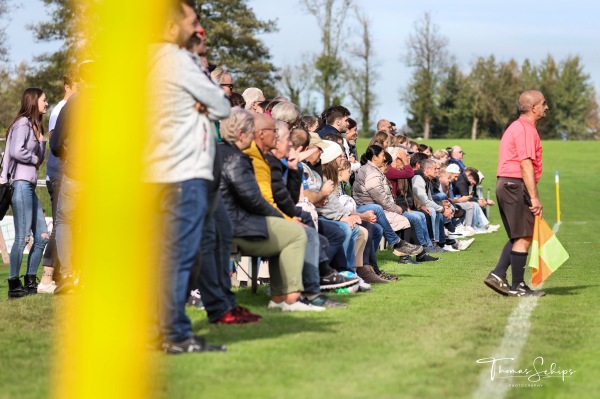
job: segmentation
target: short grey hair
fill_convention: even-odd
[[[275,120],[276,127],[279,141],[280,140],[282,140],[283,136],[283,135],[285,132],[289,132],[289,129],[287,123],[283,121],[277,120]]]
[[[301,116],[301,113],[299,107],[293,103],[285,101],[286,102],[281,102],[274,106],[271,111],[271,115],[274,119],[282,121],[288,123],[293,124],[297,122]]]
[[[223,140],[233,144],[237,139],[237,133],[241,131],[246,135],[254,132],[254,118],[253,113],[245,109],[238,107],[232,107],[229,117],[220,121],[220,133]]]
[[[246,109],[251,109],[253,103],[254,103],[259,100],[260,97],[264,97],[263,93],[260,89],[253,87],[249,88],[247,88],[242,94],[243,97],[246,102]]]
[[[436,160],[429,158],[428,158],[420,162],[421,170],[425,170],[429,168],[435,168],[438,162]]]

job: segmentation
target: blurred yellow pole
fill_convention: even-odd
[[[73,251],[73,265],[82,270],[81,283],[85,288],[74,295],[57,298],[56,360],[54,370],[53,397],[63,399],[82,399],[92,398],[111,399],[152,398],[150,354],[147,348],[148,326],[148,312],[152,311],[149,287],[153,286],[154,271],[151,266],[149,236],[160,232],[149,231],[149,199],[141,182],[142,168],[141,161],[145,138],[145,79],[147,68],[147,48],[161,8],[157,3],[138,0],[79,0],[77,5],[90,11],[84,24],[78,27],[81,32],[94,32],[85,39],[93,44],[91,53],[78,56],[97,60],[96,83],[96,106],[93,112],[94,120],[80,120],[76,134],[84,135],[74,152],[85,164],[83,184],[85,191],[78,200],[75,225],[82,228],[74,232]]]
[[[555,174],[556,197],[556,207],[557,207],[556,211],[557,215],[557,220],[555,221],[559,222],[561,221],[560,206],[560,193],[559,178],[559,174],[558,169]]]

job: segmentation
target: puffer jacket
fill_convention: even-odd
[[[396,212],[397,210],[396,205],[393,198],[391,185],[381,170],[370,161],[358,170],[355,181],[352,187],[353,192],[353,196],[358,206],[369,204],[379,204],[385,211]]]
[[[228,213],[234,227],[233,237],[268,239],[268,233],[265,216],[283,217],[281,213],[269,204],[263,197],[253,172],[252,162],[250,158],[233,145],[223,141],[216,146],[223,161],[221,173],[220,191]]]
[[[271,168],[271,186],[274,200],[279,210],[280,210],[290,217],[299,216],[301,209],[297,208],[296,204],[299,200],[301,184],[302,184],[302,173],[300,169],[294,170],[289,169],[282,161],[278,159],[271,153],[267,153],[265,157]],[[286,177],[284,180],[284,174]]]

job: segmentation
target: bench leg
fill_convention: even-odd
[[[252,288],[252,292],[253,294],[257,294],[258,279],[258,257],[252,257],[251,260],[251,265],[252,273],[251,271]]]

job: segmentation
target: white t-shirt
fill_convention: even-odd
[[[52,131],[55,127],[57,119],[62,108],[66,103],[66,100],[62,99],[52,110],[49,120],[49,127],[48,132]]]

